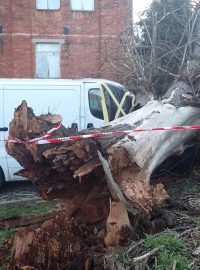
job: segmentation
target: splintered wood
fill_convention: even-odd
[[[157,167],[166,159],[181,148],[183,144],[196,135],[196,131],[191,130],[187,131],[167,131],[136,133],[133,132],[127,135],[121,135],[111,136],[43,145],[18,144],[7,141],[6,148],[8,153],[15,158],[25,168],[15,174],[24,176],[35,182],[42,197],[47,200],[58,198],[64,201],[68,204],[68,215],[78,220],[82,220],[86,223],[91,223],[107,219],[109,211],[109,198],[114,196],[105,176],[105,172],[97,154],[98,150],[108,161],[108,166],[114,180],[114,185],[122,197],[117,199],[127,205],[131,205],[137,215],[139,213],[148,214],[154,206],[160,204],[168,197],[162,184],[153,187],[150,182],[150,178],[153,171]],[[200,108],[185,107],[177,109],[173,106],[156,101],[152,101],[139,110],[112,122],[106,127],[100,129],[86,130],[79,134],[95,132],[107,132],[115,130],[121,130],[139,128],[145,128],[162,126],[164,122],[167,126],[191,124],[198,124],[200,121],[197,116]],[[15,110],[14,117],[10,125],[9,131],[11,136],[24,141],[36,138],[51,129],[57,124],[61,122],[61,116],[55,115],[47,115],[35,116],[32,109],[28,107],[24,100],[21,105]],[[66,129],[63,125],[50,136],[53,138],[74,135],[73,130]]]
[[[25,230],[17,234],[13,248],[11,269],[15,269],[16,264],[23,267],[30,263],[31,267],[44,264],[47,269],[64,269],[59,264],[59,253],[64,255],[66,266],[76,262],[81,254],[82,269],[89,267],[88,250],[95,250],[100,247],[101,252],[107,247],[124,244],[133,234],[137,227],[134,223],[139,220],[143,223],[148,222],[148,218],[152,208],[161,204],[168,196],[162,184],[152,185],[150,179],[152,173],[161,163],[173,154],[179,152],[184,143],[196,136],[196,131],[167,131],[138,133],[92,138],[83,140],[39,145],[32,144],[7,142],[6,147],[8,154],[12,155],[24,168],[15,174],[25,176],[35,183],[40,194],[45,200],[59,199],[65,202],[67,206],[65,213],[46,222],[40,228],[32,230]],[[199,109],[189,107],[176,109],[175,107],[156,101],[152,101],[139,110],[112,122],[108,126],[98,129],[88,129],[76,134],[70,129],[66,129],[62,124],[49,138],[55,138],[74,135],[133,129],[138,128],[142,129],[165,125],[167,126],[200,124],[200,120],[198,117]],[[27,141],[38,137],[50,130],[63,120],[59,115],[47,115],[35,116],[24,100],[21,105],[15,110],[14,117],[10,124],[9,131],[11,136],[20,140]],[[64,254],[65,250],[69,251],[69,254]],[[66,242],[69,244],[66,250]]]

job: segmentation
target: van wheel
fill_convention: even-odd
[[[5,178],[3,173],[0,167],[0,190],[2,188],[5,182]]]

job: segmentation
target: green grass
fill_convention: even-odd
[[[6,239],[15,235],[16,230],[10,227],[5,227],[5,228],[0,230],[0,246],[3,244]]]
[[[159,265],[154,269],[158,270],[161,270],[172,269],[174,263],[176,263],[176,268],[174,269],[181,270],[187,270],[189,265],[187,260],[186,257],[185,257],[181,255],[170,254],[167,250],[165,250],[159,254]],[[172,268],[169,268],[170,267]]]
[[[181,191],[183,192],[181,193],[188,194],[193,194],[200,193],[200,188],[198,187],[194,187],[184,186]]]
[[[128,254],[123,254],[122,257],[124,265],[128,267],[128,266],[132,265],[132,257]]]
[[[156,247],[164,245],[165,249],[171,253],[179,253],[183,255],[186,255],[187,253],[187,248],[186,246],[181,239],[176,237],[176,235],[168,231],[161,233],[158,235],[147,235],[146,238],[145,243],[145,247],[152,249]]]
[[[145,241],[144,246],[149,249],[152,249],[156,247],[163,246],[165,247],[158,253],[157,259],[158,263],[156,267],[153,269],[160,270],[172,269],[174,262],[176,262],[176,270],[184,270],[188,269],[188,264],[187,255],[188,251],[187,247],[181,239],[171,232],[167,231],[155,236],[156,235],[147,235]]]
[[[29,217],[33,215],[43,214],[48,212],[59,202],[52,201],[50,202],[45,202],[33,204],[32,206],[22,205],[15,206],[11,205],[7,205],[1,206],[0,213],[0,219],[4,219],[9,218],[16,216],[25,217]]]
[[[0,230],[0,247],[3,246],[4,243],[6,239],[14,237],[16,233],[16,230],[10,227],[6,227]],[[6,270],[7,268],[6,264],[10,262],[12,250],[10,249],[3,255],[4,256],[0,258],[0,270]]]
[[[0,207],[0,219],[4,219],[18,216],[21,217],[30,217],[34,215],[39,215],[47,213],[52,210],[54,206],[58,204],[63,208],[64,205],[55,200],[56,201],[38,203],[34,203],[31,205],[5,205]],[[14,228],[8,227],[4,227],[6,228],[0,229],[0,247],[2,246],[7,238],[10,238],[15,236],[16,231]],[[10,253],[7,254],[5,258],[0,258],[0,270],[4,270],[8,268],[5,267],[7,266],[1,265],[1,263],[5,264],[10,261],[11,251],[10,249]]]

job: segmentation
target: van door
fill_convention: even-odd
[[[60,114],[63,118],[63,125],[66,127],[71,127],[72,125],[80,129],[82,120],[80,116],[81,104],[80,95],[81,85],[62,85],[54,83],[50,85],[44,84],[26,84],[19,84],[13,85],[10,84],[4,85],[4,104],[9,104],[9,106],[6,106],[4,118],[5,120],[5,125],[8,126],[13,117],[14,109],[21,104],[22,100],[27,100],[28,106],[33,108],[35,115],[45,114],[49,113],[56,114]],[[15,180],[19,178],[12,174],[20,169],[20,166],[12,157],[8,156],[7,158],[9,171],[11,180]]]
[[[85,103],[85,113],[84,111],[85,119],[85,128],[94,127],[99,127],[104,125],[105,124],[102,107],[102,99],[99,87],[100,86],[96,83],[92,83],[86,82],[88,83],[84,83]]]

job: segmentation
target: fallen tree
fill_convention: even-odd
[[[162,184],[152,185],[151,176],[157,167],[170,156],[181,154],[184,150],[184,144],[192,141],[198,135],[196,130],[178,131],[171,130],[144,132],[131,132],[127,134],[110,135],[103,137],[96,137],[83,140],[68,141],[61,143],[54,143],[41,145],[27,142],[44,134],[61,122],[61,117],[57,115],[47,115],[35,116],[24,100],[21,105],[15,110],[14,118],[10,124],[9,131],[12,138],[16,138],[22,142],[16,143],[11,141],[6,143],[7,152],[17,160],[24,167],[17,174],[28,178],[36,184],[39,192],[44,199],[49,200],[57,198],[67,203],[67,217],[69,230],[72,231],[71,220],[77,224],[96,226],[102,242],[106,246],[118,245],[123,243],[134,234],[138,221],[147,222],[152,208],[161,204],[168,196]],[[197,43],[192,57],[183,71],[181,76],[177,78],[161,101],[151,101],[140,109],[112,122],[100,129],[90,129],[74,134],[73,131],[62,126],[52,134],[51,139],[73,135],[140,129],[150,129],[158,127],[186,125],[200,125],[200,109],[197,102],[191,102],[191,96],[198,98],[197,94],[199,86],[199,48]],[[24,253],[31,252],[31,246],[35,245],[35,239],[39,239],[38,232],[33,232],[28,249],[22,249],[21,254],[17,253],[17,241],[13,254],[13,264],[20,261],[24,261]],[[182,102],[186,105],[190,102],[193,106],[184,106]],[[102,231],[102,225],[107,231]]]
[[[149,214],[154,207],[161,204],[168,196],[162,184],[152,185],[150,179],[152,172],[165,160],[173,154],[180,154],[183,150],[183,145],[193,139],[197,134],[196,130],[182,131],[167,131],[138,132],[131,132],[127,135],[119,135],[93,138],[82,140],[40,145],[35,144],[7,142],[6,147],[8,153],[17,159],[24,168],[16,174],[29,178],[36,184],[39,192],[44,199],[49,200],[57,198],[67,203],[67,215],[69,222],[72,218],[76,223],[94,226],[103,225],[107,231],[101,235],[101,241],[107,246],[122,244],[132,235],[137,227],[137,220],[147,222]],[[200,109],[193,107],[176,107],[168,103],[152,101],[139,110],[132,113],[111,123],[106,127],[100,128],[97,132],[107,132],[115,130],[138,129],[144,129],[163,126],[186,125],[200,125]],[[24,100],[21,105],[15,110],[14,118],[10,124],[9,131],[12,137],[19,139],[25,142],[42,135],[60,122],[61,118],[56,115],[49,115],[35,116]],[[32,253],[30,246],[35,245],[35,233],[27,248],[21,249],[22,254],[16,253],[19,248],[15,248],[13,254],[13,260],[24,262],[24,253]],[[57,138],[70,135],[71,131],[62,126],[50,137]],[[90,129],[80,133],[94,133],[98,130]],[[17,241],[16,246],[20,245]],[[100,155],[99,160],[98,151]]]
[[[133,132],[125,135],[110,136],[77,141],[71,141],[58,144],[37,145],[8,142],[6,146],[8,153],[16,158],[24,168],[16,174],[26,177],[35,182],[42,197],[46,199],[59,198],[66,201],[70,206],[70,215],[85,221],[87,223],[92,223],[107,217],[109,207],[108,202],[110,196],[104,177],[104,172],[97,154],[97,149],[108,159],[110,171],[111,170],[117,185],[123,193],[127,203],[131,203],[136,210],[144,214],[149,212],[153,206],[161,203],[167,196],[162,185],[158,185],[154,187],[150,185],[150,178],[153,171],[166,159],[173,154],[180,153],[184,144],[196,136],[196,131],[192,130],[188,131],[157,131],[138,133]],[[132,113],[109,124],[109,126],[98,129],[98,132],[107,132],[115,130],[138,129],[146,129],[160,126],[189,125],[200,124],[199,115],[200,109],[192,107],[181,107],[177,108],[168,103],[152,101],[139,110]],[[52,115],[36,117],[24,101],[21,106],[16,109],[14,118],[10,125],[10,135],[23,141],[30,140],[45,133],[60,121],[60,117]],[[53,138],[70,135],[70,131],[62,127],[54,133]],[[118,195],[119,192],[114,185],[110,185],[109,190],[114,189]],[[82,133],[95,133],[97,130],[86,130]]]

